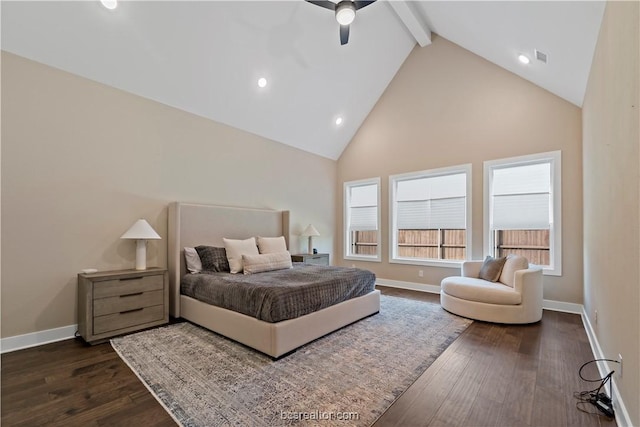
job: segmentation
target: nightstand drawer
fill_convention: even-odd
[[[163,290],[132,293],[112,297],[96,299],[93,303],[93,314],[95,317],[109,314],[118,313],[144,307],[149,307],[163,304],[164,294]]]
[[[302,262],[306,264],[321,265],[329,266],[329,254],[323,253],[317,254],[292,254],[291,258],[293,262]]]
[[[94,299],[110,297],[130,294],[148,291],[158,290],[162,290],[164,285],[164,279],[162,274],[157,274],[155,275],[150,275],[135,277],[118,279],[96,282],[94,288]]]
[[[306,257],[304,262],[307,264],[323,265],[327,265],[328,263],[328,259],[326,256],[322,255],[315,255]]]
[[[159,305],[157,306],[147,307],[96,317],[94,318],[93,331],[95,335],[107,332],[156,321],[162,320],[164,315],[164,305]]]

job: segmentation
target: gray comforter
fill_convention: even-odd
[[[305,315],[353,298],[367,294],[375,289],[375,274],[367,270],[353,268],[318,266],[299,263],[295,263],[293,268],[249,275],[213,272],[205,272],[198,274],[189,274],[183,277],[181,284],[181,293],[204,302],[248,315],[264,321],[273,323]]]

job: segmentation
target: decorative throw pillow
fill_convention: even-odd
[[[198,273],[203,270],[201,260],[195,248],[188,247],[184,247],[184,252],[186,267],[188,271],[192,274]]]
[[[202,264],[202,270],[217,272],[229,272],[230,268],[227,257],[225,248],[200,245],[195,248]]]
[[[223,238],[231,273],[239,273],[243,272],[243,262],[242,255],[259,255],[255,237],[244,240],[238,240]]]
[[[264,272],[292,268],[292,263],[290,253],[287,251],[284,252],[253,255],[242,255],[244,267],[244,275]]]
[[[482,266],[479,274],[479,278],[483,279],[488,281],[495,282],[500,278],[501,272],[506,260],[506,257],[498,258],[494,258],[490,256],[487,256]]]
[[[517,270],[528,269],[529,265],[528,261],[525,257],[513,254],[511,254],[506,257],[506,261],[504,265],[500,276],[499,281],[507,286],[514,287],[514,275]]]
[[[257,242],[259,253],[262,254],[278,253],[287,252],[286,242],[284,236],[278,237],[258,237]]]

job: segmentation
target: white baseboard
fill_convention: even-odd
[[[611,379],[613,396],[610,396],[613,402],[616,422],[618,427],[632,427],[631,419],[625,404],[619,392],[614,373],[614,377]],[[607,357],[602,350],[596,335],[595,331],[592,326],[585,310],[583,306],[582,315],[582,319],[595,359],[617,359],[614,357]],[[601,377],[603,377],[613,370],[618,370],[617,364],[612,366],[610,362],[602,361],[597,363],[598,370]],[[605,392],[609,395],[609,387],[606,387]]]
[[[570,303],[561,301],[552,300],[548,300],[544,299],[543,302],[543,309],[554,311],[570,313],[575,314],[582,315],[583,309],[583,304]]]
[[[399,281],[387,279],[376,279],[376,284],[389,287],[399,288],[431,293],[438,294],[440,293],[440,286],[431,285],[427,284],[410,282]]]
[[[62,327],[31,333],[4,338],[0,339],[0,353],[5,353],[46,344],[55,342],[67,339],[74,338],[77,329],[77,325],[70,325],[68,326]]]

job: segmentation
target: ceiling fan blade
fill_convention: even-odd
[[[355,1],[353,2],[356,10],[358,10],[375,2],[377,0],[373,0],[371,1]]]
[[[336,3],[326,0],[305,0],[310,3],[330,10],[335,11],[336,7]]]
[[[348,43],[349,35],[349,25],[340,25],[340,37],[341,45],[344,45]]]

